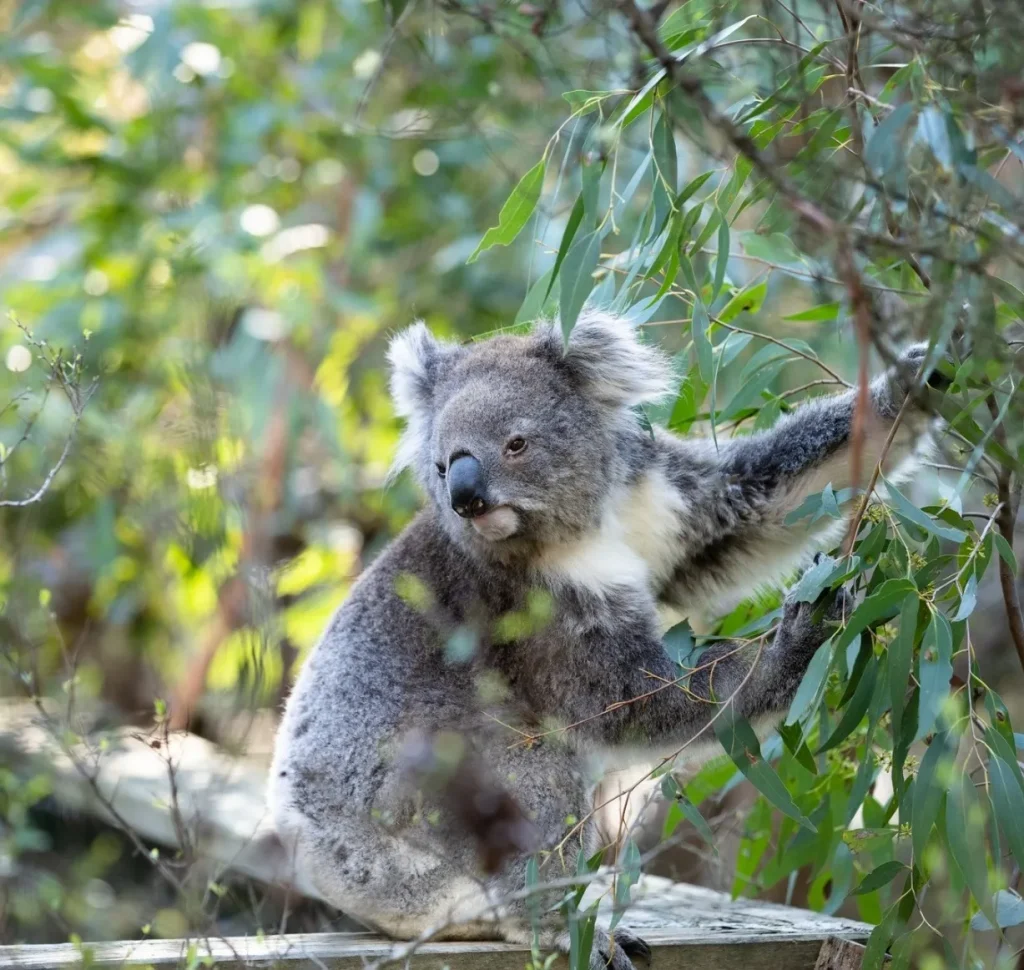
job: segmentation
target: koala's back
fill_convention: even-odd
[[[445,662],[441,637],[419,610],[403,600],[395,588],[402,574],[412,574],[428,585],[450,586],[457,565],[443,555],[446,542],[426,512],[413,522],[360,578],[304,665],[288,701],[276,745],[270,791],[271,807],[280,830],[349,817],[363,819],[379,810],[394,811],[397,781],[391,766],[405,732],[423,722],[460,728],[471,713],[472,690],[468,672],[458,672]]]

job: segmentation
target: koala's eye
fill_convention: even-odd
[[[436,463],[436,468],[438,476],[443,479],[446,475],[446,466],[441,462]]]
[[[505,454],[511,456],[520,454],[527,448],[527,443],[525,439],[517,436],[511,439],[505,446]]]

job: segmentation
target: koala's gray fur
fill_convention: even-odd
[[[356,584],[301,672],[278,736],[270,798],[277,827],[301,867],[328,899],[349,914],[394,936],[407,938],[451,921],[444,935],[529,941],[528,903],[504,899],[523,892],[526,858],[519,854],[499,874],[481,878],[474,846],[447,804],[417,789],[403,760],[419,743],[460,765],[471,764],[526,812],[542,850],[556,847],[592,809],[596,755],[644,763],[682,751],[685,757],[708,757],[715,749],[709,723],[724,698],[762,730],[786,710],[809,661],[832,628],[812,618],[810,605],[788,600],[774,641],[761,651],[720,642],[707,651],[686,692],[660,640],[657,605],[711,609],[781,577],[835,537],[836,523],[786,526],[783,519],[810,493],[848,486],[854,391],[806,404],[765,432],[714,443],[644,431],[630,408],[661,397],[673,387],[667,361],[615,317],[587,309],[565,348],[557,328],[540,324],[530,336],[500,336],[463,347],[440,343],[419,323],[396,337],[390,349],[395,405],[408,422],[399,462],[412,468],[431,501]],[[902,368],[873,381],[861,468],[865,478],[873,468],[923,351],[913,347]],[[472,521],[455,515],[441,474],[458,455],[473,455],[484,469],[490,513]],[[885,473],[896,480],[928,437],[928,418],[911,407],[887,455]],[[594,961],[625,970],[644,944],[627,934],[597,934]],[[596,849],[592,829],[584,825],[542,868],[542,881],[575,871],[577,853]],[[456,630],[476,638],[471,659],[452,658],[445,647]],[[547,594],[550,616],[525,621],[538,589]],[[849,605],[844,593],[826,613],[838,619]],[[527,443],[516,455],[505,451],[515,437]],[[551,933],[546,944],[566,945]],[[525,746],[524,734],[543,738]]]

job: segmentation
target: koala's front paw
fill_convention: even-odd
[[[877,388],[877,402],[880,412],[885,416],[893,416],[900,408],[911,389],[919,384],[921,377],[921,370],[928,355],[928,343],[918,343],[906,347],[900,354],[895,365],[888,371],[883,380]],[[944,391],[949,387],[950,381],[938,367],[933,367],[927,376],[926,382],[930,387]],[[951,362],[952,358],[947,355],[946,360]]]
[[[813,602],[804,602],[797,599],[795,593],[791,593],[784,602],[782,623],[779,631],[791,649],[813,652],[834,632],[836,625],[849,617],[854,607],[853,595],[845,586],[836,591],[826,590]],[[819,564],[823,557],[820,553],[815,556],[815,565]]]
[[[613,970],[635,970],[632,960],[639,958],[649,965],[651,961],[651,948],[645,941],[630,931],[622,927],[617,927],[611,935],[599,929],[595,929],[590,961],[590,970],[604,970],[609,967]]]

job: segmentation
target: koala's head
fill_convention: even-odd
[[[657,351],[640,343],[629,324],[603,312],[584,310],[566,346],[557,327],[544,323],[525,336],[500,336],[460,346],[436,340],[421,322],[396,335],[389,348],[392,393],[398,413],[408,420],[396,467],[412,467],[434,502],[450,535],[473,551],[504,557],[577,536],[599,520],[605,498],[623,480],[622,436],[642,433],[631,407],[662,397],[671,385],[667,360]]]

